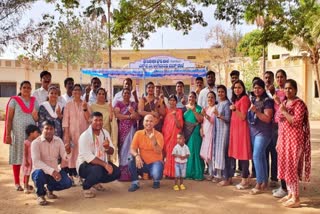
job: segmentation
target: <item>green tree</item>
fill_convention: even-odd
[[[237,48],[238,52],[240,52],[243,56],[247,57],[251,57],[253,61],[257,61],[261,56],[262,58],[263,50],[263,42],[261,42],[261,37],[262,31],[260,30],[254,30],[244,35],[243,37],[240,41]]]
[[[260,39],[264,45],[271,42],[291,50],[295,45],[302,51],[306,51],[311,62],[314,68],[318,89],[320,89],[320,78],[318,65],[319,61],[320,40],[318,19],[320,19],[320,5],[314,0],[243,0],[239,1],[229,0],[211,0],[213,1],[199,0],[205,5],[216,5],[215,16],[218,19],[230,21],[233,24],[238,24],[244,21],[251,22],[251,23],[259,21],[262,28],[262,33]]]
[[[71,65],[79,62],[82,52],[81,48],[82,36],[82,27],[81,22],[78,16],[74,15],[73,8],[63,8],[58,5],[56,9],[60,14],[59,20],[56,26],[54,26],[50,33],[48,49],[53,58],[56,62],[60,62],[66,65],[67,71],[67,78],[69,75],[69,70]]]
[[[131,34],[131,46],[137,49],[144,46],[144,41],[150,37],[150,33],[156,32],[158,28],[165,27],[171,27],[178,31],[182,31],[183,35],[188,34],[194,24],[199,24],[203,26],[207,26],[207,22],[204,21],[202,11],[196,9],[196,5],[194,2],[185,0],[159,0],[155,1],[139,0],[120,0],[119,8],[113,10],[113,16],[114,24],[112,28],[112,35],[120,42],[122,41],[125,34]]]

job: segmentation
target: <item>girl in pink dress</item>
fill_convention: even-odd
[[[36,139],[40,134],[40,129],[35,125],[28,125],[25,132],[28,137],[27,138],[24,142],[24,153],[22,166],[24,177],[24,193],[28,194],[32,192],[33,191],[33,187],[29,185],[29,180],[30,174],[32,170],[31,148],[31,145],[32,141]]]

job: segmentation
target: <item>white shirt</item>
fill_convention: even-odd
[[[177,143],[172,152],[172,155],[182,155],[180,156],[190,155],[190,152],[188,147],[185,143],[183,146],[181,146]],[[180,163],[185,163],[187,162],[187,158],[186,158],[182,160],[181,158],[177,157],[175,157],[175,162]]]
[[[39,105],[44,102],[47,101],[48,93],[49,92],[42,87],[39,87],[41,88],[35,90],[32,95],[33,96],[35,97]]]
[[[216,96],[217,94],[217,87],[215,86],[214,85],[213,89],[211,89],[208,87],[206,87],[200,91],[200,92],[198,100],[198,105],[202,107],[203,108],[207,107],[208,106],[207,99],[207,94],[211,91],[215,92]],[[219,98],[215,99],[218,100],[218,99]]]
[[[73,100],[73,97],[68,95],[66,92],[65,94],[61,95],[58,99],[58,100],[62,105],[62,107],[65,107],[67,103]]]
[[[115,106],[118,101],[123,101],[122,92],[124,91],[122,90],[117,93],[115,95],[112,101],[112,107],[116,107]],[[136,102],[133,94],[132,93],[131,91],[130,101],[132,102]]]
[[[95,94],[93,90],[91,90],[89,94],[88,103],[90,105],[94,103],[96,103],[96,92]],[[86,93],[80,98],[84,101],[86,101],[86,98],[85,100],[86,96]]]
[[[89,163],[93,160],[95,159],[95,149],[96,149],[94,140],[93,136],[92,127],[91,124],[88,129],[81,134],[78,143],[79,141],[79,152],[77,162],[77,170],[79,170],[80,165],[85,162]],[[112,143],[110,135],[108,131],[104,129],[102,129],[99,134],[98,139],[101,148],[103,147],[103,143],[107,138],[110,144],[110,147],[114,148],[114,146]]]
[[[183,94],[184,95],[180,96],[177,94],[176,93],[177,99],[176,109],[177,108],[182,109],[186,109],[185,105],[181,102],[182,98],[184,98],[184,99],[187,104],[188,100],[188,97],[187,96]]]
[[[63,158],[63,160],[67,160],[70,155],[67,155],[64,144],[60,138],[56,136],[53,136],[53,138],[51,142],[49,142],[45,139],[43,135],[42,135],[37,138],[31,143],[31,154],[33,167],[33,171],[38,169],[42,169],[43,170],[45,174],[52,175],[53,171],[57,171],[59,172],[60,170],[58,166],[58,161],[59,157]]]
[[[232,94],[232,88],[228,88],[227,91],[227,96],[230,102],[231,102]]]

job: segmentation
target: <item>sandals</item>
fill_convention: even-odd
[[[255,195],[263,193],[263,190],[255,188],[254,188],[250,190],[249,193],[251,195]]]
[[[95,197],[95,193],[89,189],[87,190],[83,190],[83,196],[86,198],[94,198]]]
[[[236,188],[236,189],[240,190],[244,190],[249,188],[249,185],[248,184],[244,185],[241,183],[240,183],[235,186]]]
[[[299,200],[295,200],[292,198],[286,201],[287,202],[282,203],[283,206],[289,208],[296,208],[300,207],[300,202]]]
[[[24,191],[24,190],[21,185],[16,185],[16,191]]]
[[[178,191],[180,190],[178,185],[174,185],[173,188],[173,190]]]
[[[105,189],[107,188],[105,188],[99,183],[95,185],[94,184],[93,188],[98,191],[102,191],[102,192],[107,190]]]
[[[37,201],[38,205],[43,206],[48,204],[48,203],[45,198],[45,196],[39,196],[37,199]]]
[[[232,181],[224,180],[220,181],[217,185],[223,187],[223,186],[227,186],[232,185]]]

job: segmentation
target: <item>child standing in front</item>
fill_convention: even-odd
[[[185,190],[186,188],[183,183],[183,179],[186,175],[186,168],[187,160],[190,154],[190,153],[189,149],[187,145],[185,145],[185,139],[182,133],[178,133],[177,136],[177,143],[173,150],[172,154],[175,158],[175,184],[172,188],[176,191],[181,190]],[[180,186],[179,183],[179,179],[180,181]]]
[[[33,192],[33,188],[30,184],[29,186],[29,179],[32,168],[31,149],[31,145],[32,141],[36,139],[40,134],[40,130],[37,126],[33,125],[29,125],[28,127],[27,125],[26,131],[25,131],[28,137],[27,138],[24,142],[24,154],[22,168],[23,166],[24,180],[24,193],[28,194],[32,192]]]

